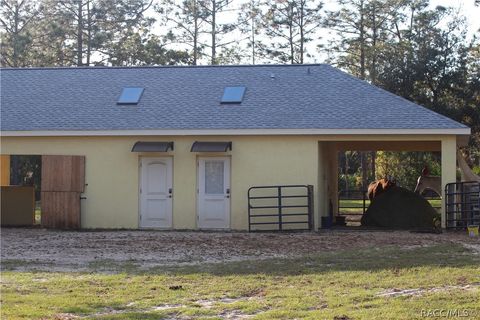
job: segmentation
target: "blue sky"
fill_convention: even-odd
[[[459,9],[459,12],[467,18],[467,22],[470,26],[469,30],[471,34],[478,31],[480,27],[480,6],[474,6],[474,0],[431,0],[431,7],[434,7],[438,5],[454,7]]]

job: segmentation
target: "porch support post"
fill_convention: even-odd
[[[329,198],[332,203],[333,218],[335,218],[338,211],[338,149],[336,144],[333,144],[329,151],[329,161],[328,184],[328,190]],[[328,204],[328,212],[330,215],[330,201]]]
[[[318,145],[318,190],[315,191],[318,192],[317,201],[314,210],[315,210],[314,223],[314,230],[317,231],[322,227],[321,222],[321,217],[325,215],[325,203],[327,198],[326,185],[326,177],[325,168],[327,164],[326,156],[325,155],[326,151],[325,142],[319,142]]]
[[[442,228],[446,228],[446,219],[445,196],[445,187],[447,183],[456,182],[456,136],[450,136],[441,140],[441,176],[442,198],[441,223]]]
[[[338,200],[338,149],[335,142],[327,142],[319,142],[319,167],[318,172],[319,176],[318,189],[319,194],[318,219],[314,221],[314,229],[317,230],[322,227],[321,222],[321,217],[326,217],[330,214],[330,210],[332,209],[334,217],[337,210]],[[332,208],[329,207],[332,202]]]

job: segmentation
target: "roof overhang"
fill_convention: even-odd
[[[150,130],[45,130],[23,131],[1,131],[1,136],[189,136],[212,135],[210,136],[227,135],[231,136],[240,135],[470,135],[470,128],[436,129],[343,129],[338,129],[172,129]]]

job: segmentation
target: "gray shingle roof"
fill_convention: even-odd
[[[199,129],[427,129],[446,129],[467,128],[461,124],[351,76],[328,65],[266,65],[260,66],[175,67],[89,68],[1,69],[1,131],[46,130]],[[240,105],[220,104],[224,86],[246,86],[247,90],[243,101]],[[138,106],[116,104],[123,87],[144,87],[145,91]]]

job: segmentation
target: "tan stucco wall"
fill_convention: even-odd
[[[250,186],[267,185],[310,184],[314,186],[315,229],[319,228],[319,216],[327,216],[330,198],[336,211],[337,198],[337,150],[348,147],[355,151],[355,146],[361,149],[371,145],[387,150],[389,146],[396,150],[403,146],[405,150],[435,150],[442,149],[442,184],[455,181],[455,136],[411,135],[330,135],[326,136],[198,136],[99,137],[2,137],[2,154],[86,155],[86,200],[82,200],[82,228],[138,228],[138,208],[139,156],[173,156],[174,199],[173,197],[173,224],[175,229],[196,229],[196,189],[197,171],[196,160],[198,156],[208,156],[207,154],[191,153],[190,148],[194,141],[233,141],[233,151],[216,155],[231,157],[231,229],[244,229],[248,228],[247,213],[247,191]],[[131,148],[136,141],[175,141],[175,148],[174,152],[141,154],[130,152]]]
[[[196,189],[197,171],[196,160],[198,156],[213,156],[214,154],[190,153],[191,144],[196,140],[207,141],[233,141],[233,151],[226,154],[231,157],[231,229],[248,229],[247,210],[247,191],[250,186],[261,185],[312,184],[317,194],[318,170],[318,140],[313,137],[217,137],[29,137],[2,137],[2,154],[86,155],[86,186],[84,195],[87,199],[82,201],[82,228],[138,228],[138,210],[139,156],[173,156],[174,197],[173,202],[173,226],[178,229],[196,229]],[[135,142],[140,141],[175,141],[175,148],[174,152],[140,154],[130,152],[131,148]],[[315,202],[315,209],[318,213],[318,207]],[[217,156],[226,156],[223,152]]]

